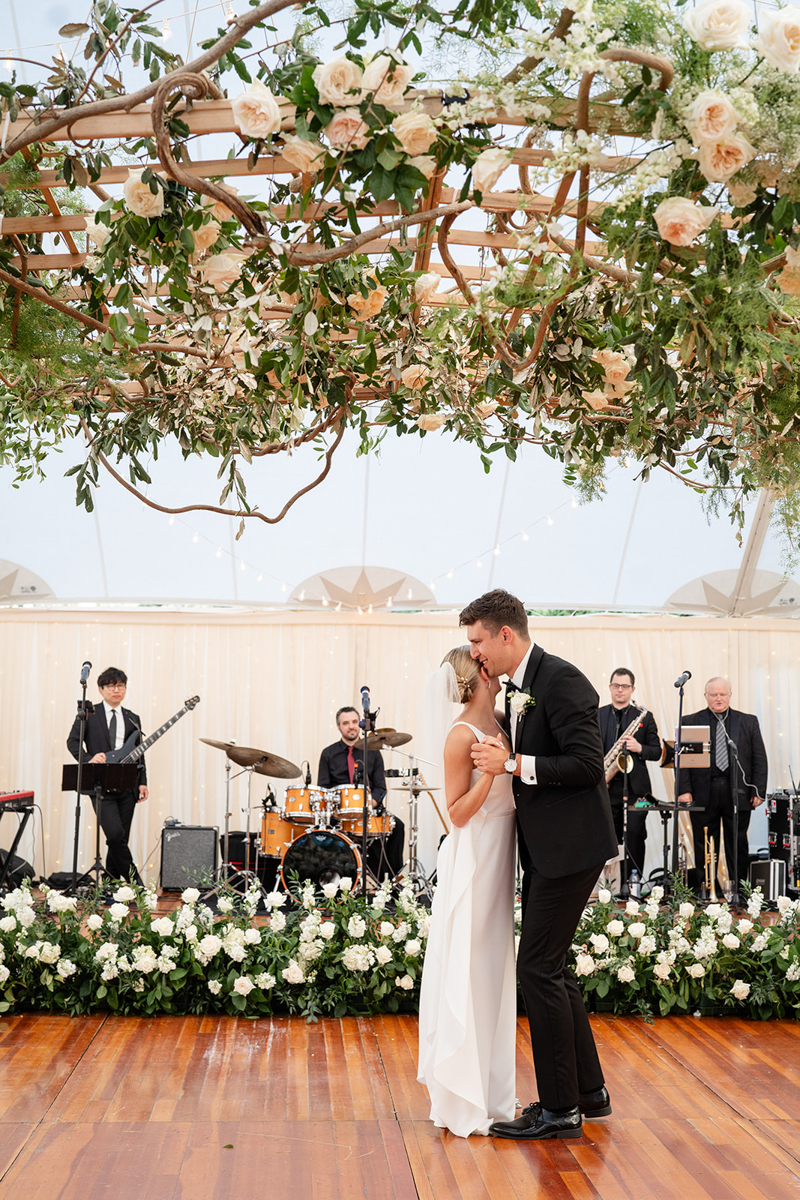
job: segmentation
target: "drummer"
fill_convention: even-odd
[[[338,786],[360,786],[363,767],[363,745],[359,744],[361,734],[358,711],[353,706],[344,706],[337,711],[336,720],[341,739],[326,748],[321,753],[318,772],[318,787],[325,790]],[[398,874],[403,867],[404,826],[401,820],[395,816],[394,830],[384,838],[376,838],[368,849],[367,860],[372,871],[380,879]],[[386,789],[383,759],[379,751],[367,751],[368,782],[372,807],[383,811]]]

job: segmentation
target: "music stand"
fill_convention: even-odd
[[[133,789],[138,785],[138,765],[119,763],[85,763],[65,764],[62,768],[62,791],[76,791],[77,800],[72,882],[68,890],[73,892],[86,880],[93,875],[96,888],[100,889],[100,879],[104,870],[100,855],[101,806],[103,793]],[[93,795],[96,815],[95,861],[81,876],[77,878],[77,864],[81,794]]]

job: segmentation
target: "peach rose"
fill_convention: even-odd
[[[473,410],[480,420],[485,420],[493,414],[498,407],[498,401],[490,401],[477,404]]]
[[[404,152],[410,156],[416,156],[425,155],[438,137],[436,126],[430,117],[422,110],[413,110],[395,118],[391,127],[397,137]]]
[[[796,250],[791,247],[786,248],[786,265],[776,279],[781,292],[788,295],[800,295],[800,249]]]
[[[230,208],[221,201],[217,200],[210,196],[204,194],[203,199],[203,206],[210,208],[212,217],[216,220],[220,222],[233,219],[234,214]],[[238,190],[223,183],[216,182],[216,186],[226,192],[233,196],[238,196]]]
[[[701,3],[684,15],[683,24],[695,42],[707,51],[735,49],[733,48],[750,49],[747,37],[752,19],[751,11],[739,0],[701,0]]]
[[[437,272],[426,272],[418,277],[414,286],[416,302],[420,304],[429,304],[437,291],[442,278]]]
[[[220,293],[239,280],[244,259],[248,256],[237,252],[227,252],[211,256],[200,266],[200,272],[204,283],[209,284]]]
[[[259,80],[255,80],[247,91],[239,94],[232,100],[232,110],[234,119],[239,130],[244,136],[255,139],[264,139],[269,137],[279,129],[281,124],[281,115],[279,105],[273,93]]]
[[[792,5],[778,10],[760,11],[758,23],[758,36],[753,47],[774,67],[781,72],[794,74],[800,71],[800,8]]]
[[[416,423],[419,428],[426,431],[435,431],[442,427],[445,423],[447,418],[443,415],[439,414],[426,414],[417,418]]]
[[[343,107],[352,104],[356,99],[360,99],[362,76],[360,67],[345,56],[340,56],[316,67],[312,77],[321,101],[339,107]]]
[[[742,134],[734,134],[725,140],[709,145],[701,145],[698,152],[698,160],[701,171],[709,182],[726,182],[752,159],[756,153],[754,148]]]
[[[703,232],[709,227],[719,212],[718,207],[698,206],[686,197],[671,197],[661,202],[654,211],[654,217],[660,236],[672,245],[679,246],[688,246]]]
[[[627,377],[630,371],[630,364],[623,353],[605,348],[595,350],[592,356],[593,360],[603,367],[607,383],[614,385],[623,382]]]
[[[284,135],[284,141],[280,149],[283,157],[290,167],[304,174],[315,174],[322,168],[326,149],[316,140],[307,140],[295,135]]]
[[[512,151],[495,147],[483,151],[478,157],[473,165],[472,170],[473,187],[482,193],[491,190],[506,168],[510,165],[512,158]]]
[[[755,185],[739,182],[733,182],[729,181],[727,187],[728,196],[731,203],[736,207],[744,208],[750,205],[757,197],[757,190]]]
[[[375,102],[395,111],[411,82],[413,71],[410,66],[397,62],[388,55],[382,54],[372,59],[366,67],[362,80],[362,89],[364,94],[372,93]]]
[[[97,223],[96,214],[92,214],[85,218],[86,231],[89,239],[97,249],[102,249],[110,235],[110,228],[103,224]]]
[[[604,391],[596,390],[591,391],[582,391],[582,397],[590,406],[593,410],[598,411],[609,407],[609,400]]]
[[[194,242],[195,249],[194,251],[195,255],[199,255],[205,252],[215,244],[221,234],[219,223],[212,218],[210,221],[203,225],[198,229],[191,231]]]
[[[129,168],[128,178],[123,187],[123,195],[127,209],[138,216],[152,219],[163,214],[164,208],[164,190],[159,186],[156,192],[152,192],[149,183],[143,183],[141,177],[145,168]]]
[[[354,311],[356,320],[362,322],[376,316],[382,309],[388,294],[388,289],[376,281],[373,275],[370,280],[376,284],[365,298],[360,292],[348,294],[347,299],[348,304]]]
[[[418,365],[412,365],[404,370],[401,374],[401,380],[404,386],[413,389],[417,389],[421,388],[427,383],[428,377],[428,372],[426,368]]]
[[[369,128],[361,118],[361,114],[357,108],[346,108],[337,113],[329,124],[324,128],[324,132],[332,147],[337,150],[342,151],[363,149],[369,141],[371,136]]]
[[[418,170],[428,179],[432,177],[436,170],[437,163],[435,157],[427,155],[420,155],[409,158],[408,164]]]
[[[700,93],[694,101],[687,119],[687,125],[696,146],[724,141],[734,133],[739,121],[738,113],[728,97],[718,91],[707,90]]]

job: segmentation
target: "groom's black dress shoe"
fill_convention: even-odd
[[[596,1118],[610,1115],[612,1111],[609,1094],[605,1086],[591,1093],[579,1094],[579,1105],[582,1116],[586,1118]]]
[[[530,1140],[579,1138],[582,1134],[581,1113],[577,1106],[564,1113],[556,1114],[544,1108],[537,1102],[523,1109],[520,1117],[511,1121],[494,1123],[489,1130],[490,1136],[518,1140]]]

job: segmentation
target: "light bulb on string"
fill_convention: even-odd
[[[170,526],[174,526],[174,516],[170,516],[168,521],[168,525]]]
[[[6,52],[6,56],[4,61],[4,65],[6,69],[10,72],[13,68],[13,64],[12,53],[9,48]]]
[[[368,613],[371,614],[373,613],[373,606],[371,603],[368,607]]]
[[[453,578],[453,569],[449,570],[446,576],[449,580]]]
[[[226,9],[226,23],[230,25],[236,20],[236,14],[232,7],[231,0],[227,0]]]
[[[529,535],[527,531],[523,531],[521,536],[523,541],[529,541]]]
[[[167,19],[165,16],[161,34],[161,39],[165,42],[169,41],[172,37],[172,33],[170,29],[168,18]]]
[[[429,585],[430,590],[435,593],[436,587],[435,582],[431,581]]]
[[[222,554],[222,550],[220,546],[218,548],[215,555],[216,558],[221,558]]]
[[[336,606],[335,609],[336,612],[340,612],[342,608],[342,601],[339,601]]]
[[[387,608],[391,608],[393,603],[393,599],[390,595],[387,600]]]
[[[260,583],[263,581],[263,575],[261,572],[257,577],[257,582]]]
[[[65,61],[62,47],[61,43],[57,43],[57,51],[56,56],[57,60],[63,63]]]
[[[196,531],[193,536],[192,541],[196,545],[199,541],[199,535]]]
[[[407,599],[411,601],[413,594],[412,590],[409,586],[409,588],[407,592]]]
[[[501,552],[500,544],[496,544],[493,551],[494,556],[499,556]]]
[[[244,571],[246,570],[246,564],[244,560],[241,560],[240,564],[240,568],[243,572]]]
[[[553,526],[554,523],[552,517],[548,514],[546,519],[548,527],[549,526]]]
[[[578,508],[578,504],[577,500],[573,499],[571,502],[571,507],[572,509],[576,509]]]
[[[305,590],[303,589],[300,594],[298,598],[299,602],[303,602],[305,598]]]
[[[321,602],[323,607],[328,607],[329,603],[328,598],[323,596]]]
[[[482,562],[479,558],[475,560],[475,565],[478,569],[482,568]]]
[[[281,592],[284,593],[287,591],[287,586],[284,581],[281,585]]]

